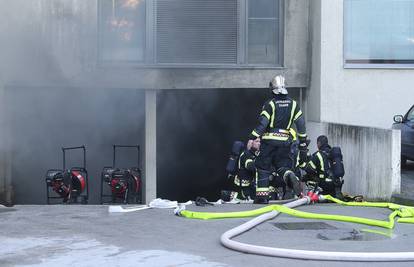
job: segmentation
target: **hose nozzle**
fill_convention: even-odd
[[[184,205],[178,205],[178,207],[174,209],[174,214],[178,216],[181,216],[181,212],[185,210],[186,208],[186,206]]]
[[[307,194],[308,199],[309,197],[309,202],[311,203],[315,203],[319,201],[320,198],[319,193],[320,192],[316,192],[310,191]]]

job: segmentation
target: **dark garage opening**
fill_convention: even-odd
[[[164,198],[185,201],[202,196],[214,201],[219,198],[220,191],[226,183],[225,165],[231,150],[232,143],[236,140],[247,141],[248,135],[256,125],[258,116],[265,101],[271,98],[271,92],[267,89],[205,89],[201,90],[168,90],[159,92],[157,104],[157,196]],[[290,89],[290,96],[299,100],[299,89]]]

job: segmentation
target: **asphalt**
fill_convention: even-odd
[[[401,194],[397,194],[393,196],[393,202],[394,202],[407,205],[414,206],[414,161],[408,161],[407,166],[401,170]]]
[[[305,261],[245,254],[230,250],[222,246],[219,241],[219,235],[249,219],[230,219],[209,221],[190,219],[174,216],[172,210],[151,209],[128,213],[113,214],[108,212],[108,206],[89,206],[72,205],[32,206],[28,205],[9,208],[0,208],[0,266],[160,266],[200,266],[204,267],[221,266],[273,266],[281,264],[287,266],[391,266],[413,266],[414,262],[382,263]],[[414,251],[414,225],[397,223],[393,230],[389,230],[357,224],[327,221],[306,220],[285,215],[280,215],[276,219],[266,222],[235,239],[254,244],[288,248],[329,251],[381,252],[388,251]],[[298,208],[303,211],[359,216],[376,219],[386,219],[390,211],[386,209],[342,207],[334,204],[319,204]],[[188,206],[189,210],[218,211],[230,211],[249,210],[260,206],[248,204],[226,204],[215,207],[204,207]],[[285,230],[297,225],[290,223],[303,223],[295,230]],[[309,229],[309,221],[314,226],[322,229]],[[369,230],[381,231],[374,234]]]

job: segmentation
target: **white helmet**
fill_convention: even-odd
[[[285,86],[285,79],[283,75],[276,75],[269,84],[269,88],[271,89],[274,94],[280,94],[287,95],[288,93],[288,92]]]

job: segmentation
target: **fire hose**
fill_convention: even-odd
[[[230,249],[246,253],[269,256],[298,259],[315,260],[355,261],[376,262],[405,261],[414,261],[414,252],[348,252],[326,251],[319,251],[288,249],[253,245],[232,240],[235,237],[244,233],[266,221],[273,219],[281,213],[303,218],[341,221],[357,223],[382,227],[390,229],[394,228],[394,221],[397,216],[400,217],[396,222],[409,223],[414,223],[414,207],[403,206],[391,203],[379,202],[343,202],[328,195],[326,196],[320,196],[320,200],[329,200],[341,205],[354,206],[390,208],[393,212],[389,216],[387,221],[348,216],[311,213],[292,209],[310,203],[310,197],[301,198],[283,205],[270,205],[259,209],[248,211],[219,213],[197,212],[190,211],[183,209],[178,209],[175,211],[176,215],[196,219],[213,219],[255,217],[251,220],[225,232],[220,238],[222,245]]]

